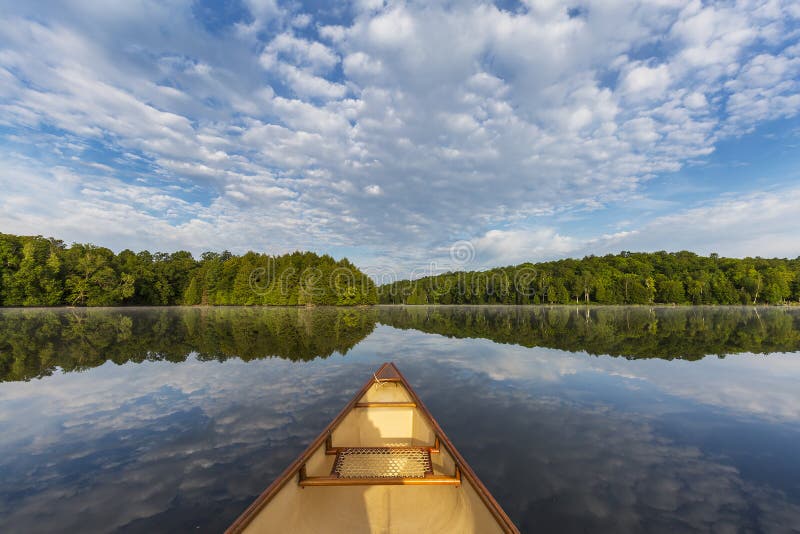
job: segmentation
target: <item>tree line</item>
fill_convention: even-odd
[[[169,253],[123,250],[117,254],[106,248],[88,244],[65,245],[63,241],[39,236],[19,236],[0,233],[0,306],[225,305],[331,305],[390,304],[558,304],[579,303],[620,304],[781,304],[800,301],[800,259],[726,258],[713,254],[704,257],[690,252],[623,253],[503,267],[484,271],[452,272],[377,286],[350,261],[304,251],[277,256],[251,252],[241,255],[205,251],[198,260],[188,251]]]
[[[615,255],[595,256],[538,263],[527,263],[484,271],[454,272],[385,284],[379,288],[379,302],[385,304],[566,304],[570,303],[637,304],[780,304],[800,301],[800,259],[726,258],[714,254],[702,256],[687,251],[675,252],[636,253],[624,251]]]
[[[373,304],[377,302],[377,291],[374,283],[346,259],[336,260],[330,256],[304,252],[275,256],[251,252],[238,256],[227,251],[203,253],[198,261],[187,251],[168,253],[124,250],[117,254],[109,249],[89,244],[75,244],[68,246],[61,240],[39,236],[20,236],[0,233],[0,306],[64,306],[171,305],[344,305]]]

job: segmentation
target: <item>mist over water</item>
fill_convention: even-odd
[[[784,533],[800,523],[800,361],[800,310],[775,308],[521,307],[419,307],[353,308],[187,308],[0,311],[0,532],[148,532],[174,530],[221,531],[300,453],[383,361],[395,361],[472,467],[523,531],[688,531],[732,528]]]

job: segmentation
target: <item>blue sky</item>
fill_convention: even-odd
[[[800,4],[786,1],[528,2],[277,2],[273,0],[205,1],[8,2],[0,0],[0,222],[0,232],[52,235],[68,241],[91,242],[115,249],[264,251],[275,254],[304,248],[348,257],[374,274],[491,266],[625,250],[693,250],[700,253],[794,257],[800,255],[800,118]]]

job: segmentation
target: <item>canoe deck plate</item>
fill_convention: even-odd
[[[341,448],[336,457],[332,474],[341,478],[422,478],[433,473],[429,449],[421,448],[365,447]]]

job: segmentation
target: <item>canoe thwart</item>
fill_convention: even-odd
[[[332,441],[332,434],[329,433],[326,437],[325,444],[325,455],[337,455],[342,451],[353,447],[334,447]],[[425,449],[431,454],[440,453],[440,441],[438,435],[435,435],[434,445],[427,445],[420,447],[413,447],[420,449]]]
[[[356,408],[416,408],[416,403],[412,402],[360,402],[355,405]]]
[[[299,481],[299,485],[303,487],[324,486],[341,486],[382,485],[441,485],[458,486],[462,483],[460,477],[455,477],[435,475],[421,478],[342,478],[329,476],[309,477]]]

